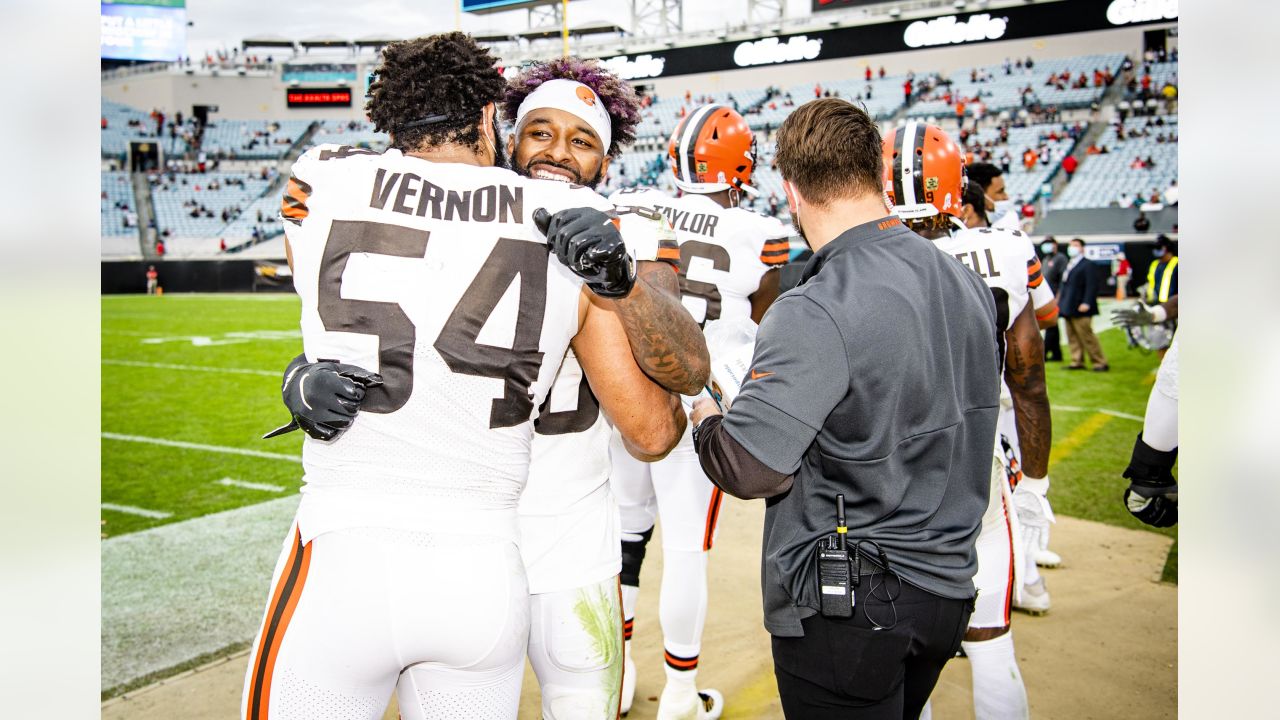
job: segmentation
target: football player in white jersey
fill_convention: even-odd
[[[543,717],[552,720],[596,720],[617,716],[622,667],[622,623],[617,586],[620,561],[617,508],[609,489],[609,427],[572,351],[568,353],[534,424],[531,471],[519,504],[520,543],[531,595],[531,629],[529,656],[541,689]],[[528,67],[510,82],[502,109],[515,131],[509,138],[513,170],[522,175],[545,174],[546,178],[595,188],[613,156],[632,141],[640,104],[630,85],[590,61],[562,58]],[[663,298],[678,298],[678,251],[667,221],[659,214],[622,212],[619,223],[626,242],[643,259],[638,262],[637,283],[650,283],[660,294],[632,293],[620,314],[637,361],[654,380],[675,391],[695,392],[705,380],[706,348],[697,326],[679,302],[665,302]],[[357,404],[329,394],[312,397],[308,405],[286,395],[290,409],[304,425],[330,418],[349,423]],[[339,384],[338,369],[316,367],[313,374],[327,383]],[[410,669],[402,675],[401,686],[414,683],[418,671]],[[406,720],[419,720],[412,707],[401,713]],[[348,367],[341,371],[358,376],[363,370]]]
[[[788,261],[790,230],[780,222],[739,207],[743,192],[754,192],[749,184],[755,161],[755,138],[744,119],[728,106],[712,104],[696,108],[677,126],[669,143],[668,157],[674,181],[683,194],[675,199],[653,188],[631,188],[614,193],[610,198],[619,209],[629,206],[662,213],[670,220],[679,243],[681,290],[686,307],[699,324],[719,319],[749,318],[758,322],[779,292],[777,268]],[[695,681],[707,608],[707,554],[714,540],[722,493],[706,478],[687,432],[680,445],[665,459],[650,465],[614,452],[611,482],[622,510],[623,552],[622,586],[627,639],[622,708],[625,712],[631,705],[638,676],[630,656],[641,564],[657,518],[663,523],[663,570],[659,607],[664,650],[666,683],[660,698],[657,718],[716,718],[722,713],[723,697],[714,690],[698,691]]]
[[[367,107],[375,127],[392,135],[385,154],[325,144],[312,149],[295,163],[282,206],[288,253],[300,297],[305,357],[341,370],[327,375],[304,363],[288,375],[285,392],[308,398],[307,380],[363,410],[359,420],[312,427],[304,444],[304,497],[278,564],[261,632],[254,644],[242,703],[244,718],[380,718],[403,670],[413,674],[398,690],[401,709],[422,718],[516,718],[530,618],[526,577],[517,541],[516,506],[529,469],[533,411],[544,404],[565,352],[572,346],[602,411],[620,431],[627,451],[652,460],[665,455],[684,432],[683,410],[676,396],[650,380],[636,363],[613,298],[631,294],[636,274],[608,203],[588,189],[528,179],[491,165],[503,159],[494,116],[505,85],[489,52],[460,32],[387,45]],[[380,376],[352,372],[351,367],[376,369]]]
[[[975,715],[981,720],[1028,717],[1028,704],[1010,632],[1010,604],[1020,570],[1015,559],[1021,555],[1013,505],[1014,484],[1041,483],[1045,486],[1051,437],[1050,409],[1045,385],[1043,344],[1034,315],[1031,291],[1043,282],[1034,250],[1021,232],[980,227],[967,230],[961,223],[967,186],[962,149],[941,129],[924,123],[909,122],[884,136],[885,192],[896,214],[914,230],[978,274],[989,286],[996,301],[996,326],[1001,352],[1002,376],[1012,400],[1002,411],[993,450],[991,499],[977,542],[978,572],[974,579],[979,595],[962,646],[972,666]],[[1006,436],[1012,431],[1021,437],[1021,467]],[[983,202],[972,190],[970,202]]]
[[[1021,530],[1020,591],[1014,593],[1013,608],[1035,615],[1046,614],[1052,605],[1047,585],[1039,571],[1039,566],[1057,567],[1062,563],[1059,555],[1048,548],[1050,526],[1055,520],[1047,495],[1050,481],[1046,477],[1016,484],[1013,498]],[[1042,274],[1042,269],[1029,237],[1018,230],[994,228],[998,236],[1021,250],[1025,244],[1028,261],[1028,287],[1037,322],[1040,328],[1057,323],[1058,311],[1056,300]],[[1013,399],[1006,384],[1001,393],[1002,414],[1001,419],[1004,441],[1010,446],[1005,450],[1011,467],[1020,467],[1022,452],[1012,409]],[[982,189],[971,183],[964,190],[964,201],[961,219],[964,225],[971,230],[989,227]]]
[[[543,717],[548,720],[592,720],[617,717],[622,679],[622,621],[618,583],[621,560],[618,510],[610,488],[610,428],[600,419],[588,425],[587,416],[596,402],[585,383],[559,389],[577,379],[565,376],[576,364],[570,353],[557,380],[549,410],[555,411],[556,393],[566,393],[571,404],[577,398],[576,414],[554,413],[535,422],[534,460],[520,505],[521,545],[530,582],[532,621],[529,656],[541,689]],[[633,140],[640,102],[629,84],[590,61],[567,57],[529,66],[510,81],[503,112],[513,131],[509,138],[513,170],[521,174],[594,188],[603,178],[612,159]],[[657,303],[622,315],[638,363],[656,382],[676,391],[695,394],[705,380],[705,344],[696,325],[678,303]],[[637,283],[650,283],[657,291],[650,296],[678,298],[678,249],[668,221],[660,214],[618,207],[623,237],[639,258]],[[584,613],[595,598],[608,598],[607,612]]]

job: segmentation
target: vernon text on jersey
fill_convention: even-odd
[[[423,217],[429,215],[434,219],[481,222],[523,223],[523,188],[518,186],[494,185],[459,192],[442,188],[413,173],[388,172],[385,168],[379,168],[374,178],[370,206],[376,209]]]

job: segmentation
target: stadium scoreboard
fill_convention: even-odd
[[[348,87],[336,87],[332,88],[291,88],[286,91],[287,106],[291,108],[298,107],[350,107],[352,103],[352,90]]]
[[[475,14],[486,14],[514,10],[525,9],[545,5],[555,5],[560,4],[561,0],[459,0],[462,11]]]
[[[186,54],[186,33],[187,21],[185,0],[101,0],[101,21],[100,52],[102,59],[150,61],[175,61]]]

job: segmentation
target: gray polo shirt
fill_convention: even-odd
[[[978,276],[891,217],[852,228],[821,249],[808,263],[802,284],[781,296],[764,317],[758,333],[751,374],[722,424],[725,432],[760,462],[779,473],[795,475],[790,491],[769,499],[765,519],[762,579],[766,628],[776,636],[802,636],[801,619],[815,614],[819,605],[812,555],[816,541],[835,528],[835,495],[845,494],[849,538],[877,541],[901,579],[945,598],[966,598],[974,596],[975,542],[988,501],[999,392],[995,313],[992,295]]]

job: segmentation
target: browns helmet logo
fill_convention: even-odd
[[[576,90],[576,94],[579,99],[583,101],[586,105],[594,107],[596,104],[596,96],[592,90],[584,86],[579,86]]]

